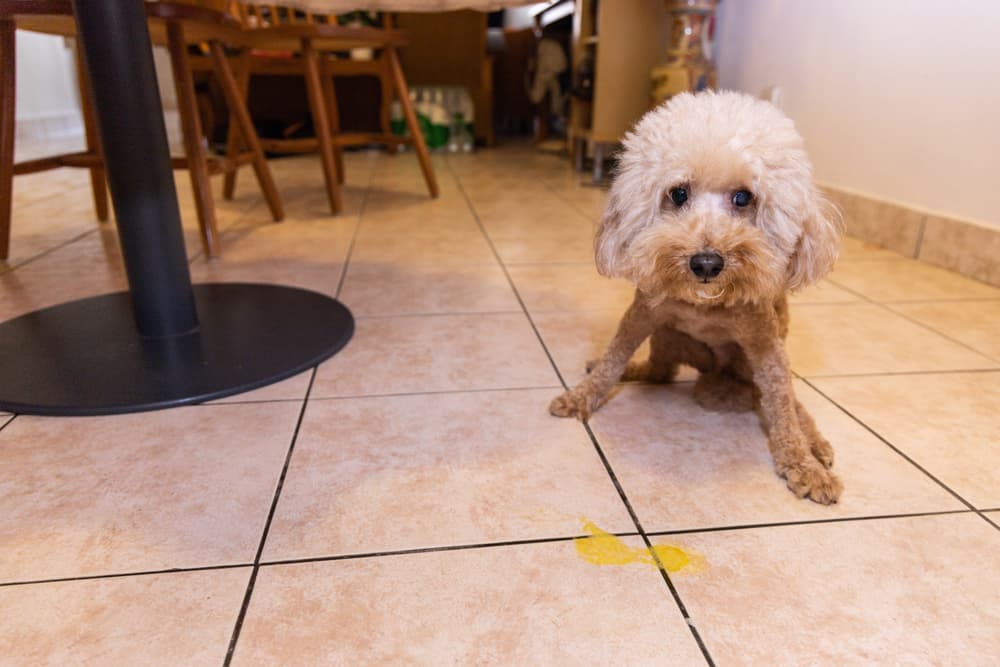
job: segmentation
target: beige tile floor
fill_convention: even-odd
[[[209,263],[201,255],[186,176],[177,178],[193,275],[197,281],[252,280],[296,285],[340,297],[358,316],[356,337],[342,353],[307,373],[256,391],[207,404],[125,417],[46,418],[0,415],[0,665],[572,665],[997,664],[1000,654],[1000,291],[847,238],[840,264],[827,280],[795,297],[789,347],[798,395],[835,447],[845,496],[830,508],[795,499],[774,474],[756,417],[705,413],[691,399],[691,371],[672,386],[625,385],[586,427],[547,415],[548,399],[583,375],[583,362],[600,353],[630,295],[629,287],[597,277],[590,259],[590,237],[605,196],[555,158],[513,147],[434,159],[442,195],[429,201],[412,155],[349,154],[344,215],[328,217],[317,160],[310,157],[272,162],[289,218],[274,225],[246,173],[234,202],[218,201],[225,257]],[[94,222],[85,173],[65,170],[16,179],[13,259],[0,267],[0,318],[125,286],[113,228]],[[580,556],[586,521],[621,537],[624,551],[665,542],[695,555],[696,565],[668,574],[643,563],[600,566]]]

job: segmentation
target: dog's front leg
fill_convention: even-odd
[[[760,409],[768,434],[770,448],[778,474],[786,479],[788,487],[799,497],[808,497],[821,504],[836,503],[843,488],[840,480],[821,463],[810,450],[810,444],[801,427],[791,381],[790,368],[783,345],[778,336],[768,339],[749,342],[743,346],[753,373],[753,379],[760,392]]]
[[[549,405],[550,414],[563,417],[575,416],[582,421],[587,419],[620,379],[630,358],[643,341],[653,332],[655,324],[653,314],[637,296],[619,324],[617,331],[606,352],[589,374],[581,383],[554,399]]]

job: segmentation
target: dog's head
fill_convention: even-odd
[[[597,266],[602,275],[627,278],[654,301],[672,298],[698,304],[727,306],[772,300],[784,291],[798,289],[826,275],[838,256],[839,215],[819,194],[812,180],[811,166],[792,122],[770,103],[733,92],[682,94],[644,116],[624,140],[624,148],[595,241]]]

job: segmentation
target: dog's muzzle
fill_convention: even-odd
[[[706,282],[719,275],[724,267],[724,260],[722,256],[717,253],[699,253],[691,257],[689,261],[689,267],[693,274],[700,279]]]

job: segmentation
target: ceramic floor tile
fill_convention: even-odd
[[[693,401],[691,385],[659,386],[635,385],[624,388],[591,418],[592,427],[645,529],[652,531],[749,524],[963,509],[963,505],[848,416],[798,380],[794,391],[835,450],[834,470],[845,486],[840,502],[829,507],[796,498],[776,474],[763,429],[756,413],[717,413],[704,410]]]
[[[177,573],[6,587],[0,588],[0,662],[6,665],[220,665],[225,658],[231,633],[237,617],[250,573],[249,567],[225,570]]]
[[[6,262],[0,261],[0,271],[15,266],[83,235],[109,225],[99,223],[94,212],[92,201],[81,196],[81,192],[72,191],[58,193],[41,201],[23,205],[15,200],[11,210],[11,219],[9,256]]]
[[[194,283],[255,283],[274,284],[299,288],[335,296],[343,271],[343,263],[332,259],[283,259],[244,261],[230,259],[224,254],[220,259],[208,260],[203,258],[193,262],[190,268],[191,278]]]
[[[584,429],[579,424],[551,417],[546,410],[553,389],[310,401],[263,554],[266,561],[578,535],[582,516],[613,532],[634,532],[634,526]]]
[[[1000,412],[1000,372],[816,379],[818,388],[974,505],[983,508],[1000,506]]]
[[[788,299],[790,304],[825,304],[842,303],[863,302],[862,298],[846,289],[840,287],[827,280],[823,280],[807,287],[799,292],[789,295]]]
[[[521,313],[521,307],[501,267],[495,262],[478,266],[439,267],[411,264],[400,266],[393,264],[370,264],[353,260],[348,268],[340,298],[356,316],[373,316],[511,311]]]
[[[418,265],[435,267],[469,265],[488,265],[497,263],[495,257],[486,240],[478,230],[456,233],[445,231],[430,231],[417,235],[411,234],[403,235],[378,233],[368,226],[363,225],[357,237],[352,256],[352,261],[371,264],[394,264],[398,266]]]
[[[996,368],[997,364],[986,357],[883,308],[873,304],[836,304],[832,305],[792,305],[790,330],[786,344],[793,371],[806,376],[819,376]]]
[[[439,391],[557,386],[558,380],[524,314],[506,314],[450,315],[415,317],[365,318],[357,320],[355,336],[347,347],[319,367],[312,392],[314,398]]]
[[[926,326],[966,345],[996,361],[1000,361],[1000,300],[993,301],[959,302],[943,302],[912,304],[892,304],[891,309]]]
[[[248,562],[253,560],[301,406],[294,403],[199,406],[125,416],[51,419],[20,416],[0,432],[0,457],[4,461],[0,497],[5,511],[0,515],[0,543],[4,544],[4,558],[0,560],[0,581],[19,581]]]
[[[357,223],[356,219],[346,217],[315,220],[289,220],[278,223],[271,222],[240,225],[229,231],[223,238],[224,249],[223,261],[235,263],[302,261],[306,263],[331,263],[344,261]]]
[[[106,229],[86,236],[51,252],[12,271],[0,274],[0,321],[8,319],[42,308],[81,298],[127,289],[127,282],[114,232]]]
[[[897,253],[882,247],[876,244],[850,237],[842,237],[840,249],[840,260],[883,259],[891,258],[896,259],[900,259],[904,257]]]
[[[552,543],[267,567],[261,569],[234,657],[233,665],[281,664],[286,665],[414,664],[429,665],[550,665],[595,664],[700,666],[706,663],[657,570],[646,565],[602,566],[581,561],[572,542]]]
[[[684,535],[691,547],[702,553],[709,564],[703,573],[674,581],[716,664],[845,665],[871,664],[980,666],[1000,655],[1000,616],[996,602],[1000,594],[1000,578],[985,574],[1000,571],[1000,532],[973,514],[807,525]]]
[[[828,277],[831,282],[878,302],[890,302],[982,298],[1000,298],[1000,289],[918,261],[906,259],[887,259],[859,262],[841,262]]]
[[[567,262],[593,265],[594,258],[593,239],[593,232],[587,225],[576,228],[546,228],[528,233],[515,230],[507,230],[498,233],[490,232],[490,237],[500,257],[506,265],[547,262]]]
[[[599,275],[592,264],[541,265],[509,266],[509,273],[529,312],[533,314],[549,311],[572,311],[618,309],[623,312],[632,303],[635,287],[626,281],[606,278]]]

